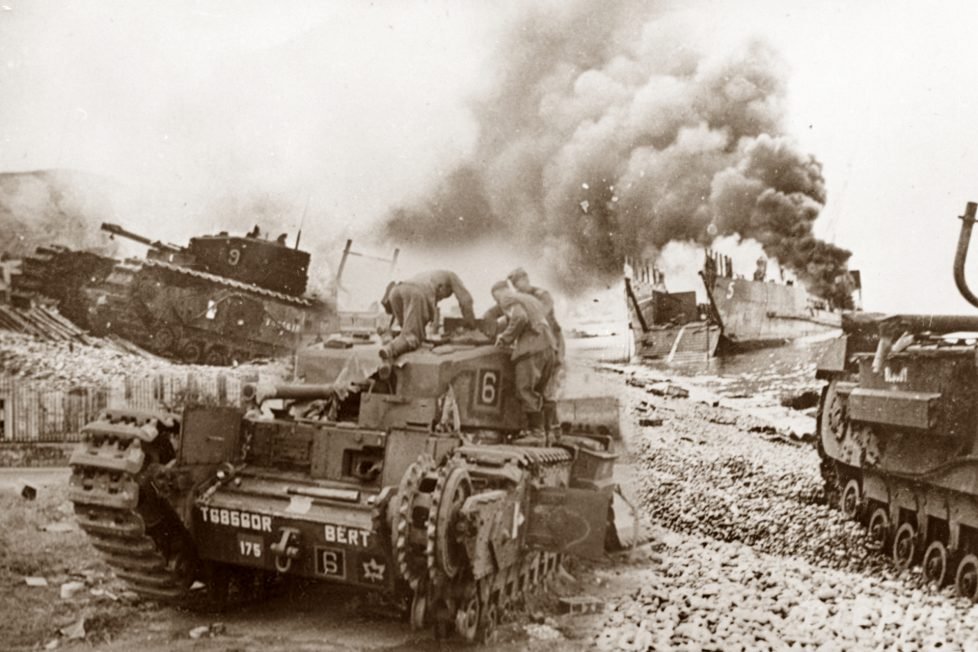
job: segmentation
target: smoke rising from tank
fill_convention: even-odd
[[[476,148],[432,192],[392,210],[385,225],[388,236],[398,241],[453,246],[491,235],[511,241],[529,255],[543,256],[555,280],[568,292],[620,274],[624,258],[652,255],[669,242],[686,241],[707,245],[717,236],[734,235],[755,240],[818,294],[844,302],[837,281],[851,253],[814,237],[812,226],[827,198],[820,163],[784,134],[785,67],[776,52],[760,41],[751,41],[718,56],[689,45],[668,14],[648,14],[643,24],[636,3],[620,2],[595,12],[593,5],[537,9],[515,22],[499,48],[508,63],[491,92],[474,107],[481,128]]]
[[[98,225],[93,223],[93,215],[103,214],[107,210],[109,185],[105,180],[89,174],[58,170],[17,173],[0,173],[0,252],[16,259],[32,253],[39,246],[70,243],[79,248],[94,250],[110,256],[115,250],[116,243],[98,232]]]

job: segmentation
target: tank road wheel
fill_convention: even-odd
[[[974,602],[978,601],[978,558],[973,554],[967,554],[961,560],[957,568],[955,583],[958,596],[967,598]]]
[[[410,622],[412,630],[416,631],[421,630],[425,627],[427,607],[427,602],[426,592],[422,591],[414,592],[411,604],[410,613]]]
[[[499,621],[499,611],[495,600],[491,596],[489,601],[482,606],[478,628],[476,634],[476,642],[480,644],[486,644],[490,643],[494,640],[497,626]]]
[[[892,547],[892,557],[895,564],[898,568],[905,569],[910,567],[916,559],[917,553],[917,536],[916,529],[909,523],[903,523],[897,530],[893,538]]]
[[[926,581],[933,584],[939,588],[943,587],[949,583],[951,572],[949,554],[946,545],[941,541],[937,540],[932,542],[925,551],[922,564],[923,574]]]
[[[195,364],[200,362],[203,352],[203,346],[197,341],[188,340],[183,343],[180,348],[180,356],[183,361],[189,364]]]
[[[883,507],[878,507],[871,515],[868,527],[867,536],[866,548],[873,551],[880,551],[886,548],[889,539],[891,527],[889,517],[887,512]]]
[[[172,329],[168,327],[161,327],[153,336],[153,345],[156,352],[163,354],[167,354],[171,355],[175,352],[175,348],[177,344],[177,339]]]
[[[204,357],[204,363],[209,366],[225,366],[229,364],[229,359],[227,353],[222,347],[214,346],[207,351]]]
[[[426,524],[426,556],[429,573],[429,578],[433,585],[437,585],[444,579],[454,579],[465,562],[465,546],[456,539],[455,519],[465,502],[474,493],[467,468],[455,462],[439,470],[438,483],[432,497],[433,503]]]
[[[476,642],[481,616],[481,607],[479,597],[473,586],[466,593],[455,616],[456,631],[468,642]]]
[[[850,479],[845,486],[839,501],[840,509],[843,514],[847,519],[854,520],[858,520],[862,510],[862,494],[859,482],[855,479]]]

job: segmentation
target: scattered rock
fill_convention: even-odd
[[[67,521],[60,521],[49,524],[44,527],[44,532],[55,533],[64,533],[76,531],[75,525]]]
[[[80,581],[71,581],[62,584],[60,588],[60,596],[62,600],[67,600],[74,597],[85,589],[86,587],[85,583]]]
[[[60,629],[59,631],[64,638],[68,640],[75,640],[84,639],[86,635],[86,631],[85,626],[86,622],[86,618],[81,618],[71,625]]]
[[[26,483],[21,486],[20,493],[21,497],[27,500],[32,501],[36,499],[37,495],[37,489],[31,485]]]
[[[204,625],[193,628],[189,632],[189,637],[192,639],[199,639],[204,637],[208,635],[210,631],[210,625]]]
[[[817,406],[820,398],[819,392],[812,390],[806,390],[799,393],[789,394],[782,394],[780,401],[780,405],[796,410],[805,410]]]
[[[48,583],[47,579],[43,577],[24,577],[25,583],[27,586],[34,587],[47,587]]]
[[[525,625],[524,629],[529,637],[538,640],[559,640],[564,637],[558,629],[546,624],[534,624]]]
[[[639,425],[646,427],[656,427],[661,426],[663,422],[662,418],[656,417],[644,417],[639,420]]]
[[[667,382],[658,382],[644,386],[647,392],[654,395],[671,398],[689,398],[689,391],[675,384]]]
[[[199,626],[190,630],[188,634],[191,639],[200,639],[205,637],[212,638],[226,634],[226,625],[223,623],[211,623],[213,624]]]

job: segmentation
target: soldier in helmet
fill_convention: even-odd
[[[492,288],[492,293],[497,305],[485,314],[490,319],[506,316],[506,327],[496,338],[496,346],[512,346],[512,356],[517,394],[522,405],[527,426],[526,436],[531,440],[540,443],[546,443],[547,428],[544,419],[544,403],[550,398],[548,393],[555,363],[556,343],[547,320],[545,307],[533,296],[512,290],[506,281],[499,281]]]
[[[435,319],[437,303],[442,300],[454,295],[459,305],[467,327],[474,328],[475,322],[472,297],[456,274],[446,270],[435,270],[419,274],[405,281],[388,285],[381,303],[385,310],[401,327],[401,333],[380,351],[380,356],[383,362],[382,374],[389,374],[391,362],[402,354],[417,349],[423,341],[427,325]]]
[[[555,317],[553,299],[550,293],[544,289],[532,285],[527,273],[522,267],[518,267],[509,273],[507,278],[517,291],[532,296],[541,303],[546,313],[546,318],[556,343],[556,356],[554,368],[551,378],[551,385],[548,389],[548,397],[544,406],[545,416],[550,424],[557,424],[555,397],[559,389],[565,370],[565,344],[561,328]]]

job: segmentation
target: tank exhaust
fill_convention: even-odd
[[[962,224],[954,262],[954,280],[959,291],[966,300],[974,306],[978,308],[978,297],[969,288],[965,274],[965,264],[970,243],[973,227],[976,221],[976,213],[978,206],[975,202],[967,202],[965,214],[960,217]]]

